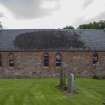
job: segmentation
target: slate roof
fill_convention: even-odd
[[[105,31],[103,30],[86,30],[88,29],[82,30],[72,30],[54,29],[8,29],[4,30],[1,30],[0,33],[0,51],[25,51],[29,50],[44,49],[64,49],[71,50],[76,49],[81,50],[86,50],[88,48],[90,50],[105,51]],[[16,43],[19,42],[18,44]]]

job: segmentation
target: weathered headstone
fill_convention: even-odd
[[[72,72],[68,77],[68,84],[67,89],[68,93],[73,93],[74,91],[74,74]]]
[[[96,67],[95,74],[96,75],[98,79],[102,79],[105,75],[104,76],[105,73],[103,65],[102,65],[98,63],[97,65],[96,63]]]
[[[65,85],[65,76],[64,69],[62,67],[60,70],[60,84],[59,85],[61,89],[64,89]]]

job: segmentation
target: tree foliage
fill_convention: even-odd
[[[105,20],[101,20],[97,22],[96,21],[88,23],[89,24],[82,24],[78,26],[78,29],[105,29]],[[68,25],[69,26],[66,26],[62,29],[75,29],[74,26]]]
[[[85,24],[79,25],[79,27],[77,28],[82,29],[105,29],[105,21],[103,20],[102,20],[98,22],[93,21],[95,22],[90,22],[89,24]]]
[[[3,27],[1,20],[0,23],[0,29],[4,28]]]
[[[74,27],[72,26],[67,26],[62,29],[74,29]]]

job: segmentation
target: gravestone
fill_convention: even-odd
[[[72,72],[68,77],[68,82],[67,86],[68,84],[67,89],[68,93],[73,93],[74,91],[74,74]]]
[[[96,75],[98,79],[102,79],[105,75],[104,76],[105,73],[103,65],[102,65],[98,63],[97,65],[96,63],[96,67],[95,74]]]
[[[60,68],[60,84],[59,85],[61,89],[65,89],[64,88],[66,84],[65,83],[65,76],[64,69],[62,68]]]

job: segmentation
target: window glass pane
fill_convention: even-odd
[[[93,54],[93,64],[96,64],[98,61],[98,55],[95,51]]]
[[[56,53],[56,66],[61,66],[61,61],[62,63],[61,57],[61,53],[59,52],[60,53]]]
[[[14,65],[15,67],[14,59],[14,55],[15,54],[11,53],[9,55],[9,66],[13,67]]]
[[[48,53],[44,53],[44,66],[49,66],[49,54]]]
[[[9,63],[10,66],[14,66],[14,60],[10,60]]]

